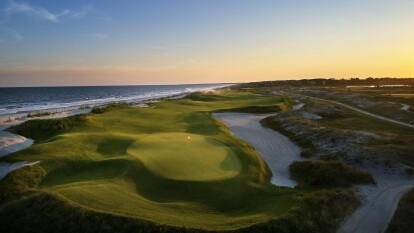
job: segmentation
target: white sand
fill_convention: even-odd
[[[26,138],[22,136],[11,133],[10,132],[0,131],[0,157],[1,157],[14,152],[30,147],[33,143],[34,141],[31,139]]]
[[[150,106],[148,104],[144,103],[139,103],[131,106],[134,108],[147,108]]]
[[[25,149],[31,146],[34,142],[34,140],[15,134],[9,132],[3,131],[5,129],[11,126],[20,124],[28,120],[33,119],[44,119],[59,118],[66,117],[78,114],[82,114],[90,112],[91,110],[89,107],[84,109],[69,109],[56,112],[46,116],[34,117],[29,118],[24,114],[18,114],[10,116],[6,116],[0,117],[0,157]],[[23,162],[11,163],[0,163],[0,179],[1,179],[11,172],[22,167],[36,164],[37,162],[29,163],[31,162],[21,161]]]
[[[304,103],[300,103],[298,104],[293,106],[292,109],[293,110],[298,110],[302,108],[305,104]]]
[[[290,178],[289,169],[289,165],[295,161],[302,160],[300,156],[301,149],[290,141],[288,138],[273,130],[262,127],[259,121],[264,118],[271,115],[255,114],[233,113],[218,113],[213,115],[223,121],[230,129],[233,134],[253,146],[257,152],[267,164],[273,175],[271,182],[272,184],[280,186],[294,187],[297,183]]]
[[[409,111],[410,106],[406,104],[401,104],[402,107],[399,109],[405,111]]]
[[[308,112],[304,112],[300,113],[306,118],[312,120],[317,120],[322,119],[322,117],[316,114]]]

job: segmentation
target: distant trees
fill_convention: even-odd
[[[414,85],[414,78],[389,78],[391,77],[375,78],[371,77],[364,79],[353,77],[354,78],[346,79],[320,78],[312,79],[290,80],[280,80],[268,81],[256,82],[241,84],[242,87],[264,87],[287,86],[301,87],[314,86],[371,86],[394,85]]]

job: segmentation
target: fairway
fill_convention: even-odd
[[[146,137],[136,142],[129,148],[128,153],[142,161],[146,168],[155,174],[164,178],[176,180],[186,180],[201,181],[227,179],[236,176],[241,170],[241,164],[235,153],[218,141],[211,138],[193,134],[177,133],[164,133]]]
[[[38,139],[32,147],[3,158],[10,160],[42,161],[38,166],[45,171],[45,176],[34,190],[58,198],[63,204],[97,212],[130,218],[146,220],[157,223],[181,227],[214,230],[234,229],[268,221],[283,215],[297,202],[296,197],[297,191],[289,189],[276,187],[270,184],[271,173],[261,157],[249,145],[233,136],[225,125],[212,116],[212,112],[235,108],[258,109],[264,106],[286,105],[279,96],[268,96],[246,92],[222,91],[207,93],[196,93],[180,100],[166,100],[152,104],[152,108],[134,108],[126,106],[99,114],[86,115],[83,120],[76,121],[79,125],[56,134],[51,131],[27,131]],[[46,127],[48,123],[72,125],[70,118],[60,121],[45,121],[42,125]],[[25,129],[24,123],[20,128]]]

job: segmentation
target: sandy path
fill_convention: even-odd
[[[400,199],[404,193],[414,186],[414,180],[394,175],[396,176],[385,175],[377,170],[373,170],[371,171],[377,183],[376,187],[372,185],[369,186],[365,185],[357,186],[358,191],[363,199],[363,203],[342,225],[338,231],[340,233],[381,233],[386,231],[388,225],[394,214]],[[307,97],[340,105],[360,113],[379,119],[412,128],[414,128],[414,125],[402,122],[367,112],[357,108],[339,102],[308,96]]]
[[[393,176],[389,176],[373,171],[374,177],[377,182],[377,186],[371,185],[361,185],[356,187],[363,198],[362,204],[342,225],[337,233],[381,233],[386,231],[387,227],[395,212],[399,201],[403,194],[413,187],[414,187],[414,180],[406,178]]]
[[[261,126],[260,120],[270,115],[256,114],[232,113],[218,113],[213,115],[218,118],[226,124],[234,135],[252,145],[258,153],[265,161],[273,174],[271,181],[272,184],[280,186],[294,187],[297,183],[290,178],[289,169],[289,165],[295,161],[302,160],[300,156],[301,149],[290,141],[288,138],[273,130]]]
[[[303,95],[305,96],[314,99],[328,102],[343,106],[350,109],[363,114],[379,119],[393,123],[401,125],[412,128],[414,128],[414,125],[407,123],[395,120],[385,117],[368,112],[362,110],[351,106],[346,104],[341,103],[336,101],[328,100],[314,97]]]

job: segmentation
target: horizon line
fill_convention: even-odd
[[[262,82],[283,81],[289,81],[312,80],[319,80],[323,79],[330,80],[348,80],[357,79],[361,80],[374,79],[414,79],[414,75],[413,77],[373,77],[369,77],[361,78],[357,77],[341,78],[300,78],[283,79],[263,80],[258,81],[238,82],[233,82],[205,83],[189,83],[167,84],[124,84],[116,85],[118,84],[96,85],[53,85],[47,86],[49,85],[41,86],[0,86],[0,88],[40,88],[45,87],[49,88],[56,87],[111,87],[134,86],[168,86],[191,85],[198,85],[221,84],[231,84],[254,83]]]

